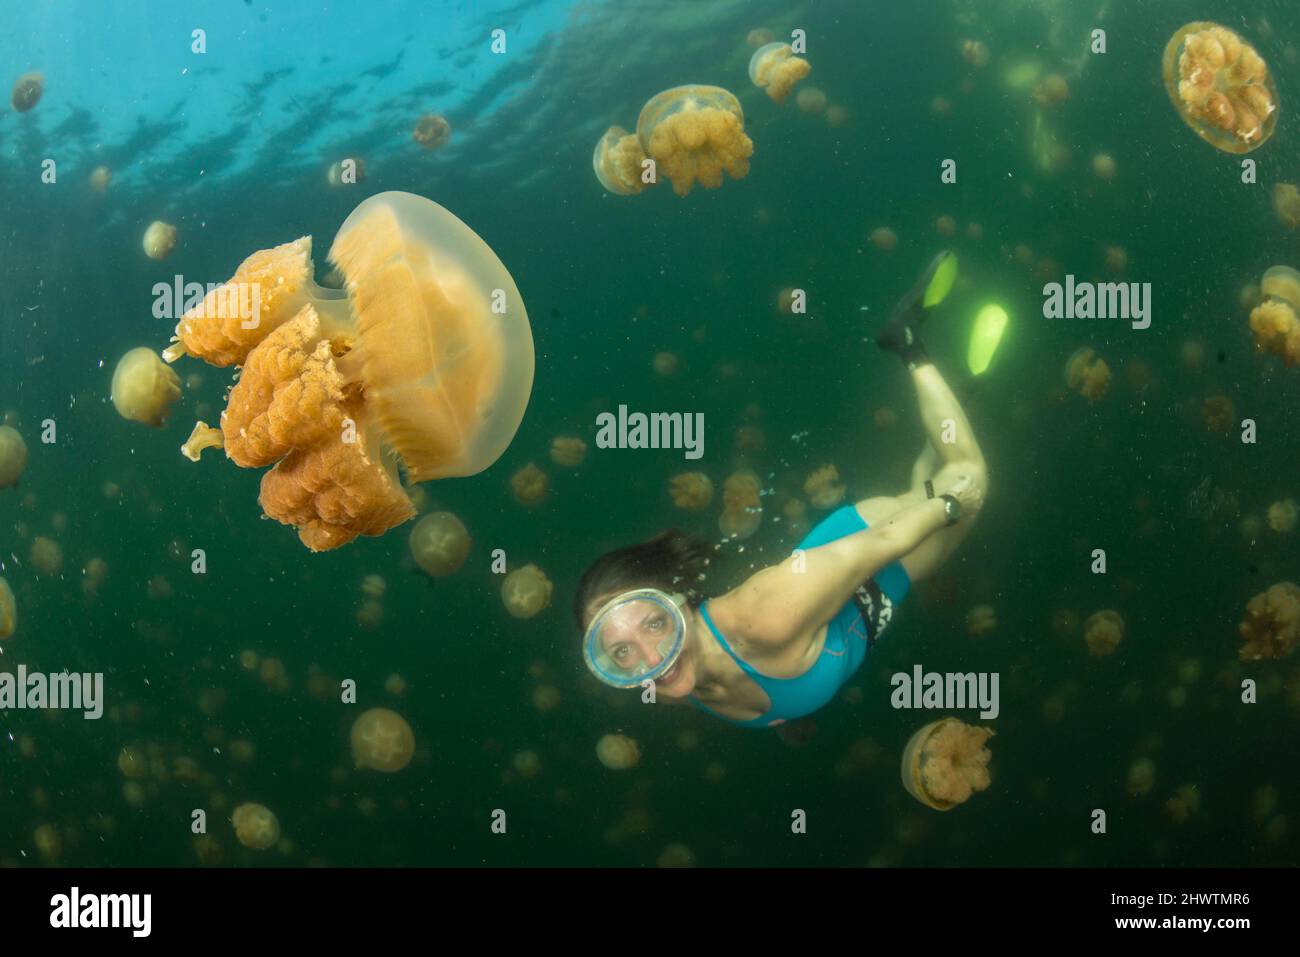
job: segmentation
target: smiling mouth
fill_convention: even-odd
[[[675,679],[679,671],[681,662],[680,660],[661,676],[660,681],[662,683],[669,683]]]

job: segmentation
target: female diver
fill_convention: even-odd
[[[758,571],[733,591],[707,600],[695,590],[712,550],[676,530],[602,556],[583,574],[573,608],[584,637],[584,660],[597,679],[619,688],[638,688],[653,680],[656,695],[688,699],[705,711],[739,726],[765,729],[809,714],[825,706],[855,673],[913,583],[935,572],[969,533],[988,486],[985,461],[963,410],[921,344],[918,328],[929,310],[945,297],[956,278],[956,257],[946,252],[939,255],[899,305],[876,342],[901,357],[916,389],[928,444],[913,467],[911,489],[898,496],[869,498],[835,511],[813,529],[785,562]],[[955,423],[955,440],[946,444],[940,438],[945,419]]]

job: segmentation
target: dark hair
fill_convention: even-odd
[[[712,547],[676,529],[670,529],[646,541],[609,552],[597,559],[582,576],[575,595],[573,609],[579,628],[585,628],[588,608],[595,599],[639,588],[656,588],[668,593],[683,593],[691,607],[696,607],[706,599],[700,587],[706,569],[712,559]]]

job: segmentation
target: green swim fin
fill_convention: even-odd
[[[1001,342],[1009,320],[1006,310],[999,305],[990,303],[984,306],[977,315],[972,327],[968,349],[968,366],[972,375],[979,376],[987,370]]]
[[[925,287],[922,303],[924,308],[929,308],[943,301],[951,290],[957,277],[958,263],[956,255],[950,251],[944,251],[938,255],[927,270],[928,280]]]

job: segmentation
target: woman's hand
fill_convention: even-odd
[[[951,486],[938,492],[939,495],[951,495],[956,498],[961,507],[963,517],[976,514],[983,505],[983,491],[977,483],[969,476],[958,476]]]

